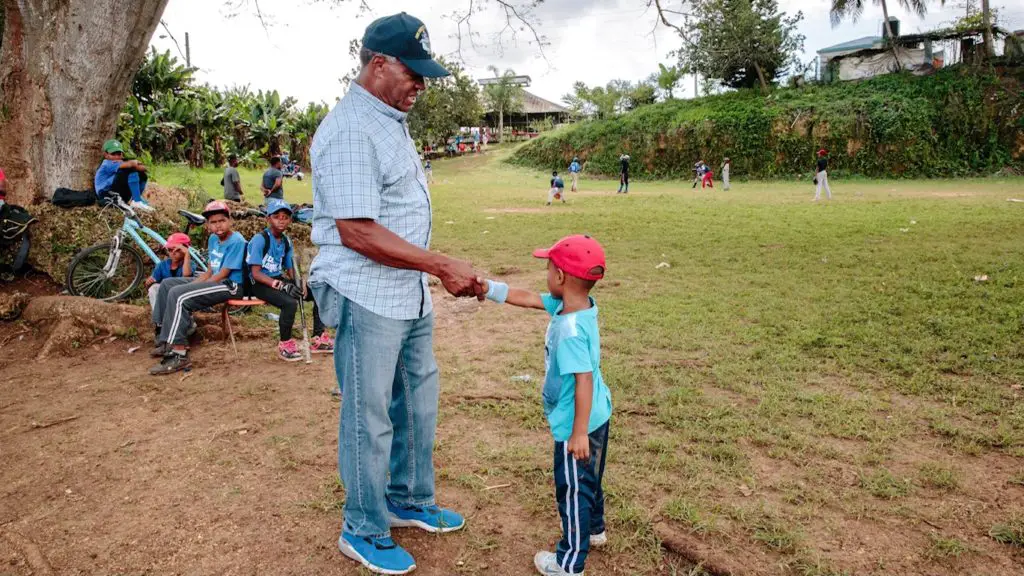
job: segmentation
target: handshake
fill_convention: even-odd
[[[470,263],[453,258],[443,257],[430,273],[439,278],[447,291],[455,297],[476,297],[479,301],[484,301],[487,291],[486,282],[481,280],[481,275],[475,271]]]

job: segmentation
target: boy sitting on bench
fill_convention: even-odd
[[[304,358],[292,334],[296,312],[302,301],[312,301],[311,294],[302,286],[297,285],[299,276],[294,265],[292,243],[285,233],[292,220],[292,207],[283,200],[270,198],[267,203],[267,228],[249,241],[246,263],[252,286],[252,295],[280,309],[278,355],[284,361],[298,361]],[[334,348],[333,340],[320,320],[317,304],[313,301],[313,340],[310,344],[310,353],[332,353]]]

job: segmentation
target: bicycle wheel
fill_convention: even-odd
[[[141,255],[132,247],[122,246],[116,268],[109,274],[103,271],[112,255],[112,244],[108,242],[84,249],[73,259],[69,267],[67,278],[67,290],[72,295],[90,297],[110,302],[123,299],[133,292],[143,279],[144,269]]]

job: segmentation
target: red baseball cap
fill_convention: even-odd
[[[569,275],[586,280],[599,280],[603,278],[606,265],[605,255],[602,246],[592,237],[585,235],[571,235],[560,240],[548,249],[538,249],[533,252],[533,257],[552,260],[554,265]],[[592,274],[591,270],[599,266],[602,270],[600,274]]]
[[[227,205],[221,201],[210,201],[205,207],[202,213],[203,216],[207,218],[215,214],[220,213],[230,216],[230,211]]]
[[[190,237],[188,235],[178,232],[180,233],[174,233],[169,236],[164,246],[167,248],[180,245],[188,247],[191,245]]]
[[[821,149],[817,152],[819,156],[823,156],[827,154],[827,152],[825,149]]]

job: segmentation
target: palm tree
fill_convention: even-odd
[[[674,89],[683,76],[685,71],[681,68],[677,66],[667,67],[663,64],[659,62],[659,72],[654,75],[657,85],[666,92],[668,100],[674,99]]]
[[[504,114],[518,111],[522,109],[522,98],[523,92],[522,88],[512,82],[516,75],[513,70],[507,69],[504,74],[500,74],[498,68],[492,65],[487,67],[499,81],[484,87],[484,93],[490,108],[499,113],[499,133],[503,140]]]
[[[853,22],[857,22],[864,11],[865,0],[832,0],[830,13],[832,26],[837,27],[844,19],[848,18]],[[883,12],[884,24],[891,48],[898,67],[902,68],[896,48],[895,39],[889,17],[888,7],[886,0],[872,0],[873,4],[881,6]],[[899,5],[906,10],[914,13],[922,18],[927,15],[927,6],[928,0],[897,0]],[[944,5],[945,0],[939,0],[940,5]]]
[[[330,110],[328,104],[310,102],[307,107],[297,112],[292,121],[291,142],[292,157],[300,164],[309,166],[309,147],[317,129]]]

